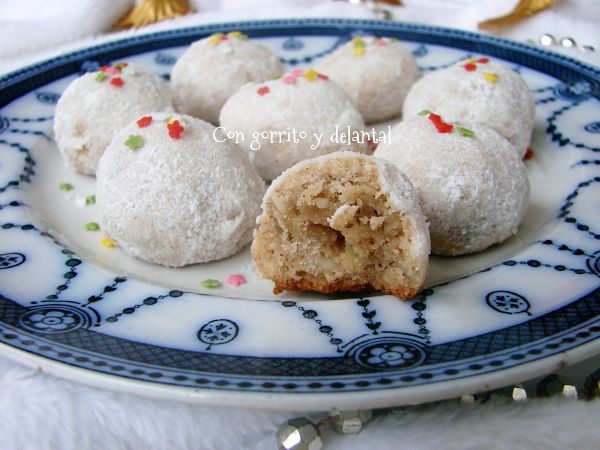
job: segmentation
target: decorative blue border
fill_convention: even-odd
[[[263,358],[209,353],[211,342],[199,339],[208,345],[206,352],[192,352],[148,345],[108,336],[89,328],[95,319],[65,306],[60,312],[63,325],[74,327],[65,333],[37,330],[45,314],[58,312],[40,304],[28,309],[0,295],[0,341],[15,348],[66,364],[127,378],[190,387],[261,392],[318,392],[359,391],[402,387],[455,379],[491,372],[539,359],[579,346],[596,338],[600,332],[600,288],[586,296],[553,312],[515,326],[474,337],[432,346],[422,311],[426,309],[425,292],[412,305],[417,314],[418,335],[382,331],[374,318],[376,313],[366,298],[358,300],[366,326],[372,333],[371,340],[344,343],[333,335],[331,327],[320,322],[315,311],[304,309],[292,301],[281,303],[285,307],[294,308],[308,320],[313,320],[337,348],[341,356],[328,358]],[[185,45],[217,31],[236,28],[253,37],[316,35],[350,36],[358,31],[397,37],[401,40],[440,45],[496,56],[550,75],[569,85],[584,82],[588,85],[587,95],[600,98],[600,71],[571,59],[523,44],[462,31],[426,26],[364,20],[313,19],[243,22],[211,25],[163,32],[130,38],[79,51],[17,71],[0,79],[0,107],[48,83],[79,72],[88,59],[100,64],[140,53]],[[373,370],[377,354],[372,349],[388,348],[404,358],[402,367]],[[64,285],[58,286],[56,296],[76,273],[77,259],[65,252],[69,272]],[[148,297],[143,304],[150,305],[164,297],[182,295],[178,290],[159,297]],[[237,334],[237,324],[226,319],[217,320]],[[532,260],[524,262],[506,261],[505,265],[524,263],[536,268],[540,263]],[[109,284],[103,294],[89,299],[92,304],[115,288]],[[490,297],[489,306],[502,309],[497,299]],[[15,263],[20,263],[18,254],[11,254]],[[34,172],[32,163],[24,177]],[[595,273],[598,258],[589,270]],[[32,225],[21,225],[27,229],[36,230]]]

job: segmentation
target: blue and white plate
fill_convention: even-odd
[[[75,52],[0,78],[0,329],[1,353],[54,374],[98,386],[152,396],[210,404],[281,409],[310,409],[375,407],[441,399],[500,386],[531,377],[600,352],[600,72],[575,61],[528,46],[460,31],[395,23],[326,19],[234,23],[170,31],[132,38]],[[102,232],[84,231],[84,224],[97,220],[98,211],[84,200],[95,191],[94,178],[79,175],[63,165],[52,137],[52,117],[59,95],[76,76],[111,62],[129,60],[168,79],[171,67],[189,43],[215,32],[240,30],[268,46],[290,67],[307,67],[358,33],[397,37],[408,45],[425,73],[469,57],[489,56],[503,60],[526,79],[538,103],[532,158],[526,161],[532,192],[528,214],[517,235],[505,243],[476,255],[454,258],[433,257],[428,288],[411,301],[401,301],[391,296],[337,297],[286,293],[275,301],[271,283],[257,277],[248,249],[224,261],[178,269],[167,269],[136,261],[118,249],[101,246]],[[236,288],[223,284],[230,274],[243,274],[249,283]],[[221,288],[203,288],[202,280],[219,279]],[[72,191],[59,190],[59,183],[71,183]]]

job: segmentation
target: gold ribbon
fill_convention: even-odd
[[[478,24],[479,29],[488,29],[501,26],[511,25],[546,9],[555,4],[556,0],[521,0],[517,5],[512,12],[504,16],[483,21]]]

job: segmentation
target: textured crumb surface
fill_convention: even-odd
[[[128,253],[145,261],[175,267],[225,258],[235,253],[250,242],[265,188],[264,183],[254,169],[243,150],[229,142],[217,143],[213,138],[214,127],[206,122],[187,116],[174,115],[185,128],[177,140],[169,136],[166,114],[152,113],[152,124],[141,128],[134,122],[119,132],[100,160],[97,176],[97,203],[101,212],[101,228]],[[144,145],[134,150],[124,144],[132,134],[141,136]]]
[[[404,118],[410,118],[425,109],[434,111],[450,121],[460,121],[480,123],[493,129],[512,143],[520,156],[524,156],[531,141],[535,115],[535,102],[532,94],[522,77],[505,65],[492,61],[485,63],[470,63],[463,61],[448,68],[427,74],[413,85],[406,98],[404,105]],[[476,70],[466,70],[464,66],[470,64],[474,65]]]
[[[410,183],[393,164],[371,157],[349,152],[339,152],[300,163],[285,172],[273,182],[264,198],[263,207],[252,246],[252,255],[262,276],[275,281],[275,292],[286,290],[312,290],[324,293],[361,290],[370,287],[403,298],[409,298],[421,290],[428,272],[429,238],[427,225],[420,209],[417,195]],[[386,180],[380,179],[384,170]]]
[[[210,43],[210,37],[193,43],[178,60],[173,68],[171,75],[171,85],[177,110],[215,124],[218,120],[220,110],[228,98],[232,95],[243,85],[247,83],[265,81],[282,74],[284,70],[283,66],[275,54],[261,44],[248,39],[230,39],[215,45]]]
[[[493,130],[482,125],[465,124],[474,136],[462,136],[457,132],[439,133],[434,125],[427,117],[418,116],[400,123],[392,129],[389,144],[381,144],[376,151],[377,156],[391,161],[399,167],[411,181],[419,193],[423,212],[430,222],[430,229],[432,252],[441,255],[457,255],[476,252],[503,241],[515,234],[527,208],[529,193],[529,184],[524,165],[509,142]]]
[[[172,110],[171,94],[167,83],[157,76],[143,71],[130,64],[118,74],[124,83],[119,87],[112,85],[108,76],[103,82],[96,81],[100,72],[88,73],[73,81],[60,97],[55,111],[54,126],[55,140],[64,160],[77,171],[88,174],[95,174],[98,161],[116,132],[139,116],[148,112]]]
[[[343,88],[351,97],[356,104],[366,123],[370,123],[389,119],[400,114],[404,100],[411,86],[420,76],[420,71],[410,50],[398,41],[388,38],[360,37],[348,42],[320,61],[317,66],[318,70],[326,74]],[[359,53],[356,48],[364,48]]]
[[[227,130],[239,132],[246,139],[241,143],[248,151],[251,159],[261,176],[267,180],[273,180],[285,170],[300,161],[341,150],[365,152],[369,146],[366,139],[359,139],[342,142],[349,133],[366,131],[363,119],[350,98],[341,87],[327,79],[319,78],[310,68],[308,71],[294,71],[277,80],[244,86],[228,100],[221,111],[220,122]],[[307,72],[314,75],[315,79],[307,79]],[[298,135],[302,132],[307,134],[303,138]],[[293,140],[294,131],[299,139]]]

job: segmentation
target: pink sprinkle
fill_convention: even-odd
[[[120,73],[120,70],[114,67],[110,66],[109,67],[105,67],[107,68],[103,71],[106,73],[110,75],[112,75]]]
[[[298,78],[288,75],[282,78],[282,83],[290,85],[291,84],[295,84],[297,79]]]
[[[303,75],[304,71],[301,69],[296,69],[289,73],[289,76],[295,77],[299,77]]]
[[[239,274],[233,274],[235,275],[230,275],[227,279],[225,283],[226,285],[234,287],[238,287],[246,283],[246,280],[244,276]]]
[[[381,39],[377,39],[373,41],[373,45],[378,46],[385,46],[386,44],[385,40]]]

